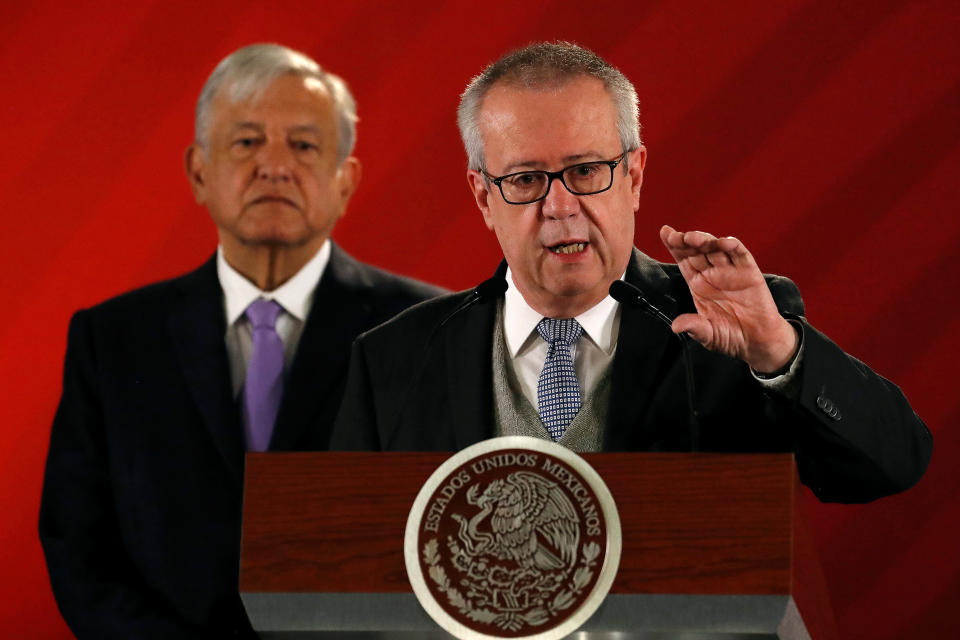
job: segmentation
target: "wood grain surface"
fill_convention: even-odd
[[[604,478],[618,506],[622,525],[623,551],[613,593],[788,594],[792,587],[793,530],[797,483],[792,457],[783,455],[656,454],[593,454],[584,456]],[[247,454],[240,591],[259,592],[410,592],[404,565],[403,542],[407,514],[421,486],[449,454],[437,453],[333,453]]]

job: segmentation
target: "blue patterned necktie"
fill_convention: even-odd
[[[562,319],[544,318],[536,325],[540,336],[549,344],[547,354],[537,387],[538,409],[541,420],[554,441],[560,439],[568,426],[579,411],[581,404],[580,388],[575,371],[570,347],[578,340],[582,333],[582,328],[576,320],[571,318]]]
[[[269,446],[283,391],[284,345],[276,330],[276,322],[282,307],[273,300],[258,299],[249,305],[245,312],[253,328],[253,348],[246,374],[244,386],[244,423],[247,451],[266,451]]]

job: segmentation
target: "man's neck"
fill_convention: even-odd
[[[545,314],[530,305],[516,285],[512,271],[508,269],[506,276],[508,283],[508,288],[504,296],[503,316],[506,344],[512,357],[516,357],[525,344],[536,334],[536,325]],[[614,299],[605,295],[598,303],[582,311],[569,315],[547,316],[563,318],[570,317],[578,320],[586,333],[597,347],[610,355],[616,344],[619,326],[618,305]]]
[[[581,295],[568,297],[549,295],[538,295],[523,291],[522,286],[517,285],[519,291],[528,305],[542,316],[549,318],[573,318],[594,307],[607,297],[607,290],[599,290],[589,295]]]
[[[322,245],[322,240],[319,244],[311,243],[295,247],[275,245],[247,245],[223,242],[224,257],[230,266],[262,291],[271,291],[282,285],[299,272],[308,261],[315,255]]]

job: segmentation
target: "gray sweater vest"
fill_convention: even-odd
[[[506,347],[503,326],[503,304],[502,299],[498,304],[494,329],[492,354],[495,431],[495,436],[514,435],[525,435],[547,440],[552,440],[539,417],[538,412],[530,403],[522,391]],[[563,435],[557,442],[575,452],[594,452],[602,450],[611,386],[611,366],[606,367],[593,389],[588,391],[579,411]]]

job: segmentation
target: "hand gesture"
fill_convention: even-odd
[[[680,232],[665,224],[660,231],[661,240],[675,259],[690,290],[697,312],[679,315],[673,322],[672,329],[676,334],[684,332],[705,347],[742,360],[757,372],[766,373],[777,371],[789,362],[798,348],[798,337],[795,330],[779,313],[764,278],[753,257],[743,244],[734,237],[717,238],[701,231]]]

